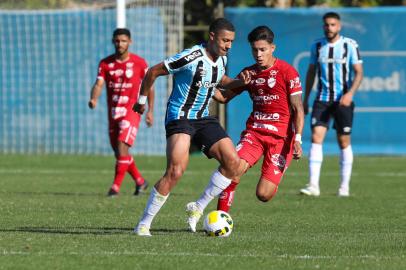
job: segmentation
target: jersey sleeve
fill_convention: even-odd
[[[288,67],[286,70],[286,74],[285,78],[289,95],[294,95],[301,94],[302,92],[302,88],[300,78],[298,73],[292,66],[288,66]]]
[[[348,43],[349,47],[348,45],[349,54],[348,52],[349,60],[350,65],[359,64],[363,62],[360,55],[359,48],[359,47],[356,41],[352,40],[351,39]]]
[[[164,60],[164,64],[170,74],[173,74],[180,71],[187,69],[190,64],[196,59],[203,56],[203,52],[199,49],[191,50],[193,49],[185,49],[185,50],[175,55]]]
[[[318,60],[317,57],[317,44],[316,42],[314,43],[313,44],[310,49],[310,57],[309,64],[311,64],[316,65]]]
[[[100,61],[98,68],[97,80],[98,79],[100,79],[105,81],[106,79],[105,75],[106,73],[106,66],[104,62],[105,61]]]

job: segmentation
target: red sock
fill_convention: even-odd
[[[129,166],[130,158],[129,156],[120,156],[116,161],[115,172],[115,176],[114,181],[112,187],[116,192],[119,192],[121,185]]]
[[[136,165],[132,156],[131,157],[130,162],[128,167],[128,171],[137,185],[141,185],[144,184],[145,181],[141,174],[136,166]]]
[[[232,183],[220,194],[218,201],[217,210],[221,210],[227,212],[229,212],[229,210],[233,202],[235,190],[238,184],[239,183],[234,182],[230,182]]]

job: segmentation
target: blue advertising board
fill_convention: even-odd
[[[227,8],[225,12],[226,16],[236,27],[236,38],[229,56],[228,75],[235,76],[244,67],[254,63],[247,37],[248,33],[258,25],[267,25],[274,31],[276,48],[275,56],[284,60],[293,65],[299,72],[304,88],[306,72],[309,62],[309,49],[314,40],[323,36],[322,21],[323,14],[329,11],[335,11],[341,15],[342,27],[342,35],[354,39],[358,42],[364,63],[364,79],[354,98],[356,109],[352,137],[354,152],[358,154],[406,154],[406,129],[403,125],[406,113],[406,28],[401,26],[406,24],[406,7],[397,8],[364,8],[318,9],[295,9],[283,10],[264,8]],[[252,104],[247,94],[243,94],[227,105],[227,129],[234,142],[238,141],[240,133],[245,128],[245,121],[252,109]],[[326,138],[324,148],[326,153],[338,153],[335,132],[329,132]],[[306,115],[303,138],[305,151],[309,150],[310,138],[310,117]],[[315,94],[314,88],[310,99],[311,105]]]

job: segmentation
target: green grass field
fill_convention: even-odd
[[[112,181],[114,159],[111,157],[83,156],[34,156],[0,155],[0,269],[342,269],[406,269],[406,157],[356,157],[350,198],[339,198],[335,195],[338,187],[338,160],[333,157],[326,157],[323,166],[321,184],[321,195],[318,199],[299,196],[297,191],[305,185],[307,177],[307,161],[292,162],[277,195],[270,203],[260,203],[255,196],[255,188],[260,171],[258,166],[251,169],[238,188],[234,205],[230,212],[235,222],[234,231],[229,238],[208,238],[201,229],[197,234],[188,233],[184,208],[186,203],[196,199],[203,190],[216,163],[199,156],[192,156],[188,170],[153,223],[151,238],[138,237],[131,232],[146,205],[147,195],[132,197],[133,184],[128,176],[124,181],[121,194],[117,199],[104,197]],[[153,183],[159,178],[163,171],[166,161],[164,157],[135,157],[146,178]],[[211,203],[207,210],[216,208],[216,203]]]

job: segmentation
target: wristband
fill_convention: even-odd
[[[302,138],[301,134],[296,134],[295,137],[295,141],[300,142],[298,143],[302,144]]]
[[[147,98],[148,97],[144,95],[140,95],[138,100],[138,104],[143,105],[146,103]]]

